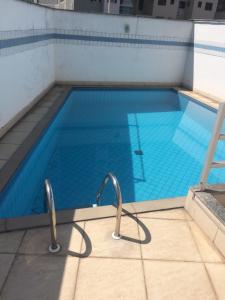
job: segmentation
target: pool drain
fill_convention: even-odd
[[[143,155],[143,151],[141,150],[135,150],[134,152],[135,154],[140,156]]]

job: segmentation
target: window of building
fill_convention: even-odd
[[[175,0],[174,2],[174,0],[170,0],[170,4],[173,5],[174,5]]]
[[[211,11],[213,7],[213,3],[207,2],[206,1],[205,8],[206,11]]]
[[[225,0],[219,0],[217,8],[217,11],[222,12],[224,12],[225,10]]]
[[[225,0],[219,0],[217,8],[217,11],[225,11]]]
[[[166,0],[158,0],[158,5],[161,6],[166,6]]]
[[[144,4],[144,0],[139,0],[139,5],[138,3],[139,10],[141,10],[142,12]]]
[[[202,6],[202,1],[199,1],[198,4],[198,8],[201,8]]]
[[[186,2],[184,1],[180,1],[179,4],[179,8],[181,9],[185,9],[186,5]]]

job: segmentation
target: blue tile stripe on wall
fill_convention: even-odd
[[[49,40],[53,38],[53,34],[43,34],[41,35],[37,35],[22,37],[13,38],[0,40],[0,49],[10,48],[11,47],[20,46],[28,44],[37,43],[37,42]]]
[[[5,39],[0,40],[0,49],[10,48],[12,47],[19,46],[46,41],[54,39],[63,40],[78,41],[95,42],[99,42],[121,44],[149,45],[162,46],[167,46],[188,47],[198,49],[213,51],[225,53],[225,47],[219,46],[210,45],[199,43],[186,42],[184,41],[167,40],[147,39],[123,37],[108,37],[95,35],[91,35],[69,34],[53,33],[44,34],[34,35],[24,37],[20,37]]]
[[[59,39],[75,40],[86,41],[100,42],[119,43],[133,44],[152,45],[173,46],[180,46],[184,47],[189,46],[190,43],[186,42],[174,41],[161,40],[145,39],[129,38],[113,37],[93,36],[80,35],[60,34],[56,34],[56,38]]]
[[[225,54],[225,47],[222,47],[210,45],[199,43],[195,43],[194,46],[194,48],[198,49],[211,50],[209,51],[224,52]]]
[[[23,45],[35,43],[52,39],[71,40],[80,41],[95,42],[116,43],[135,44],[148,45],[169,46],[188,47],[192,45],[190,42],[176,41],[159,40],[149,39],[126,38],[119,37],[115,37],[93,36],[81,35],[71,34],[67,34],[51,33],[53,34],[32,35],[34,36],[20,37],[0,40],[0,49],[9,48],[11,47]]]

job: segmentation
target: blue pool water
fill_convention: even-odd
[[[172,90],[127,90],[93,89],[76,89],[71,94],[51,125],[18,170],[14,177],[0,196],[0,217],[11,217],[41,213],[44,211],[44,194],[43,183],[45,178],[49,178],[53,187],[57,209],[79,208],[92,206],[95,202],[96,192],[104,176],[110,171],[116,175],[120,183],[124,202],[153,200],[186,195],[189,187],[199,183],[199,178],[215,118],[215,112],[208,109]],[[222,182],[225,180],[225,173],[221,170],[215,170],[210,175],[210,183]],[[110,185],[106,188],[102,205],[111,204],[114,200],[113,190]],[[216,157],[221,159],[225,144],[220,143]]]

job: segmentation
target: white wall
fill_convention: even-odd
[[[56,73],[56,81],[91,81],[132,82],[151,82],[165,84],[180,84],[183,77],[184,68],[187,52],[187,48],[166,46],[119,44],[95,42],[84,42],[60,41],[55,49]],[[153,19],[134,17],[99,15],[88,15],[77,13],[55,11],[55,26],[60,29],[72,32],[80,29],[83,34],[87,34],[99,36],[138,38],[165,40],[190,41],[192,30],[192,22],[185,22]],[[128,35],[125,34],[125,26],[129,25],[130,30]]]
[[[24,46],[18,46],[0,50],[0,127],[4,126],[36,97],[55,81],[70,82],[80,81],[91,82],[130,82],[184,85],[195,90],[225,101],[225,89],[224,85],[225,71],[225,52],[215,51],[195,47],[194,52],[191,48],[163,45],[148,45],[140,44],[73,40],[65,39],[42,42]],[[189,42],[194,41],[195,45],[199,44],[217,46],[225,48],[225,24],[213,24],[195,23],[194,28],[192,22],[171,20],[162,20],[147,18],[88,14],[54,10],[13,0],[0,0],[0,39],[16,37],[20,35],[36,35],[42,32],[55,32],[64,34],[137,39],[167,41]],[[129,32],[125,34],[125,28],[129,27]]]
[[[31,101],[47,88],[55,80],[54,57],[54,45],[46,45],[38,43],[25,49],[22,47],[14,47],[0,50],[0,129],[5,125],[18,113],[25,107],[31,103]],[[48,28],[53,28],[53,10],[43,8],[18,1],[10,0],[0,0],[0,38],[12,38],[21,35],[28,35],[34,33],[36,29],[44,30]],[[32,31],[27,32],[28,29]]]
[[[211,24],[201,23],[195,23],[194,30],[194,40],[195,46],[194,50],[190,56],[186,66],[186,70],[184,78],[184,84],[189,86],[192,80],[192,86],[195,91],[208,95],[216,99],[220,100],[225,101],[225,52],[219,51],[214,49],[208,48],[208,46],[218,47],[225,48],[225,24],[222,23],[218,24],[216,22]],[[199,44],[204,46],[207,46],[207,49],[203,49],[202,47],[198,47]]]
[[[164,45],[149,45],[125,43],[117,43],[71,40],[65,39],[53,40],[26,45],[12,47],[0,50],[0,129],[4,126],[56,80],[70,82],[80,81],[133,82],[140,82],[179,85],[183,78],[185,62],[187,58],[187,47],[180,47]],[[39,34],[54,33],[107,37],[143,39],[185,42],[191,41],[192,23],[175,21],[150,19],[147,18],[88,14],[65,11],[54,10],[14,0],[0,0],[0,39],[6,39]]]

